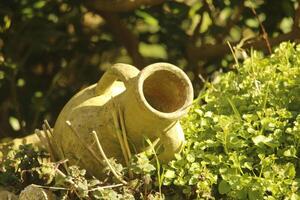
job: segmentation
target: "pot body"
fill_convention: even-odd
[[[124,163],[124,159],[117,136],[117,132],[113,116],[113,112],[122,114],[129,144],[133,153],[138,153],[145,147],[143,142],[146,137],[153,141],[159,138],[163,150],[159,157],[163,161],[170,160],[180,149],[184,141],[184,135],[178,120],[188,111],[188,106],[192,103],[193,95],[192,87],[190,82],[186,75],[179,69],[171,64],[163,63],[157,63],[147,67],[141,71],[132,66],[123,64],[117,64],[107,71],[97,84],[95,84],[77,93],[65,106],[61,112],[55,124],[52,143],[55,148],[56,156],[60,159],[67,158],[71,164],[76,164],[86,169],[89,174],[100,177],[103,169],[93,157],[86,147],[86,144],[92,148],[98,154],[101,160],[101,155],[96,147],[94,139],[90,133],[95,130],[102,146],[108,158],[112,157],[116,158],[118,162]],[[66,120],[72,123],[73,130],[66,124]],[[76,131],[80,138],[73,132]],[[120,117],[117,122],[120,124]]]

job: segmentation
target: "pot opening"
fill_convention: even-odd
[[[155,109],[161,112],[169,113],[174,112],[178,110],[183,107],[187,99],[187,89],[188,85],[185,83],[185,79],[181,78],[181,77],[173,72],[166,70],[160,70],[153,73],[146,78],[143,83],[143,90],[144,96],[149,105]]]

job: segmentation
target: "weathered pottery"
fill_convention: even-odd
[[[148,138],[153,141],[159,138],[163,151],[158,157],[163,161],[168,161],[179,151],[184,141],[184,135],[178,120],[188,111],[193,99],[193,90],[190,80],[182,70],[175,66],[167,63],[157,63],[148,66],[141,71],[131,65],[123,64],[116,64],[105,73],[98,83],[90,86],[76,94],[65,106],[61,112],[55,124],[52,142],[55,147],[55,151],[59,159],[68,158],[71,164],[77,164],[83,167],[92,175],[99,177],[102,172],[101,168],[86,147],[87,145],[93,149],[98,153],[94,139],[90,133],[95,130],[102,146],[107,157],[115,157],[119,162],[124,163],[124,159],[122,153],[118,140],[116,127],[113,119],[113,112],[121,113],[123,117],[130,148],[133,153],[140,152],[146,146],[143,139]],[[72,124],[73,130],[65,123],[68,121]],[[74,131],[81,136],[77,137]]]

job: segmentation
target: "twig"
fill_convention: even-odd
[[[105,165],[101,159],[99,159],[99,158],[95,152],[91,147],[87,145],[78,133],[73,127],[70,121],[66,121],[66,123],[71,130],[77,137],[81,143],[91,154],[97,161],[98,163],[99,164],[103,166],[105,166]]]
[[[106,162],[107,165],[110,169],[115,177],[122,183],[126,185],[127,183],[126,181],[122,179],[122,176],[121,178],[119,174],[118,174],[110,163],[107,157],[106,156],[98,138],[96,131],[92,131],[92,134],[96,142],[98,149],[100,152],[102,156]]]
[[[234,51],[229,41],[227,41],[227,43],[230,49],[236,63],[237,67],[239,67],[239,63]]]
[[[252,7],[251,6],[251,10],[255,16],[257,20],[258,21],[263,34],[262,35],[262,36],[264,39],[266,43],[268,51],[269,51],[269,54],[272,54],[272,51],[268,36],[268,35],[264,27],[257,14],[255,9]]]

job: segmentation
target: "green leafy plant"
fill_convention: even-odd
[[[44,188],[52,191],[61,199],[101,199],[114,200],[125,199],[127,200],[139,198],[146,199],[162,199],[162,192],[157,192],[157,187],[161,187],[161,182],[156,183],[159,179],[156,178],[157,170],[154,164],[156,159],[152,159],[155,151],[151,149],[136,155],[132,159],[129,169],[124,167],[113,158],[109,159],[110,164],[112,165],[115,171],[125,177],[131,171],[133,176],[129,179],[128,184],[120,184],[118,180],[112,176],[110,167],[103,168],[107,176],[100,180],[86,174],[86,170],[82,169],[75,165],[71,166],[66,165],[66,169],[62,168],[62,163],[68,161],[63,161],[55,163],[50,161],[50,155],[44,151],[39,149],[32,145],[22,145],[18,147],[13,147],[13,145],[1,145],[0,147],[2,154],[0,158],[0,185],[16,193],[18,193],[30,184],[34,184],[38,187]],[[160,170],[160,166],[157,168]]]
[[[296,199],[300,198],[299,160],[300,128],[300,46],[292,43],[282,43],[269,58],[252,50],[250,58],[246,59],[242,65],[236,65],[234,70],[230,72],[217,77],[213,83],[206,83],[206,90],[202,92],[188,115],[182,122],[186,132],[187,144],[182,153],[176,156],[175,160],[170,163],[165,174],[165,185],[174,185],[179,186],[188,198],[211,199]]]
[[[20,148],[15,148],[10,145],[6,146],[6,152],[3,156],[3,159],[0,159],[0,185],[7,186],[11,186],[18,192],[30,183],[48,185],[53,181],[55,175],[54,171],[54,167],[53,163],[49,163],[50,160],[47,152],[39,150],[35,147],[29,144],[27,145],[21,145]],[[1,151],[3,150],[1,147]]]

